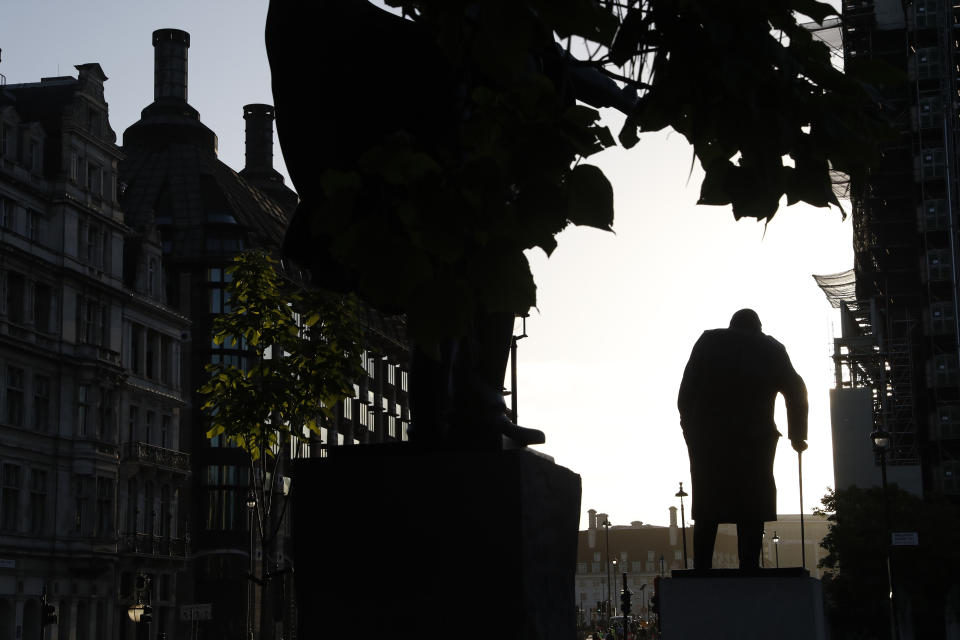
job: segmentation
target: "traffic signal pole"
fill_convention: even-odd
[[[47,589],[46,584],[43,587],[41,598],[40,635],[41,640],[45,640],[45,635],[46,627],[53,624],[56,624],[57,618],[55,607],[47,602]]]

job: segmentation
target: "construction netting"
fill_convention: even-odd
[[[834,274],[812,276],[826,296],[832,307],[836,308],[840,308],[841,302],[851,303],[856,300],[856,280],[853,268],[846,271]]]

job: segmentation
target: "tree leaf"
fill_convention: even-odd
[[[572,170],[566,183],[566,192],[568,204],[568,218],[574,225],[589,226],[605,230],[611,230],[613,221],[613,190],[609,181],[599,168],[592,165],[580,164]]]

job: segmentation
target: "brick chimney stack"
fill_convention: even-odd
[[[273,105],[261,104],[248,104],[243,107],[245,124],[245,171],[262,173],[273,171],[273,124],[275,117],[275,111]]]
[[[180,29],[158,29],[153,32],[153,44],[155,52],[154,102],[167,97],[187,102],[187,82],[188,76],[187,51],[190,45],[190,34]]]

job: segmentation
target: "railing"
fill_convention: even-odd
[[[145,555],[175,557],[187,557],[189,553],[189,548],[185,538],[169,538],[143,533],[129,533],[121,536],[120,551]]]
[[[140,442],[129,442],[124,444],[123,451],[124,461],[143,463],[166,467],[186,472],[190,471],[190,455],[186,453]]]

